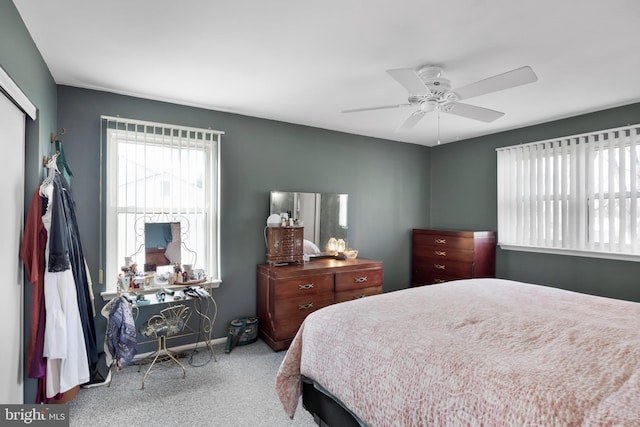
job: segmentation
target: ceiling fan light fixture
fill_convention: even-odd
[[[435,110],[437,106],[437,101],[433,100],[427,100],[420,103],[420,110],[424,113],[430,112]]]

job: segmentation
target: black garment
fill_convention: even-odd
[[[70,267],[68,229],[63,201],[59,196],[60,191],[60,184],[56,185],[56,179],[58,175],[57,173],[52,183],[53,186],[52,199],[51,203],[43,200],[43,208],[50,204],[51,214],[51,223],[49,233],[49,258],[47,263],[49,272],[60,272],[68,270]]]
[[[95,326],[92,316],[92,303],[88,288],[88,280],[76,216],[75,203],[67,182],[57,172],[53,181],[54,190],[53,192],[50,240],[50,264],[49,271],[63,271],[67,268],[57,269],[62,267],[66,258],[70,264],[75,282],[77,294],[77,302],[83,329],[88,361],[91,369],[98,361]]]

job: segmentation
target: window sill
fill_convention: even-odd
[[[606,252],[592,251],[558,248],[553,248],[533,246],[518,245],[498,243],[499,247],[504,250],[511,250],[528,252],[543,253],[559,255],[576,256],[593,258],[608,259],[639,262],[640,260],[640,254],[617,253],[613,252]]]

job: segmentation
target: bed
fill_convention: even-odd
[[[554,288],[499,279],[469,279],[403,290],[334,305],[316,311],[305,319],[282,362],[276,378],[276,390],[287,414],[293,418],[301,396],[304,406],[313,413],[315,420],[333,426],[354,425],[385,426],[498,425],[640,425],[640,303],[597,297]]]

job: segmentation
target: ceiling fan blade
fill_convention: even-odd
[[[491,122],[503,116],[505,113],[489,109],[472,105],[457,102],[447,106],[442,111],[447,113],[485,122]]]
[[[387,109],[401,108],[404,107],[412,106],[413,105],[409,103],[405,103],[403,104],[398,104],[381,106],[350,109],[340,110],[341,113],[349,113],[356,112],[369,111]]]
[[[406,89],[411,95],[430,95],[431,93],[429,89],[413,69],[404,68],[400,69],[390,69],[386,72]]]
[[[394,132],[398,132],[407,131],[413,128],[422,118],[426,114],[422,110],[418,110],[410,115]]]
[[[460,100],[467,99],[489,93],[495,92],[514,87],[530,83],[537,81],[537,76],[529,66],[525,66],[520,68],[491,77],[479,81],[453,90],[457,95]]]

